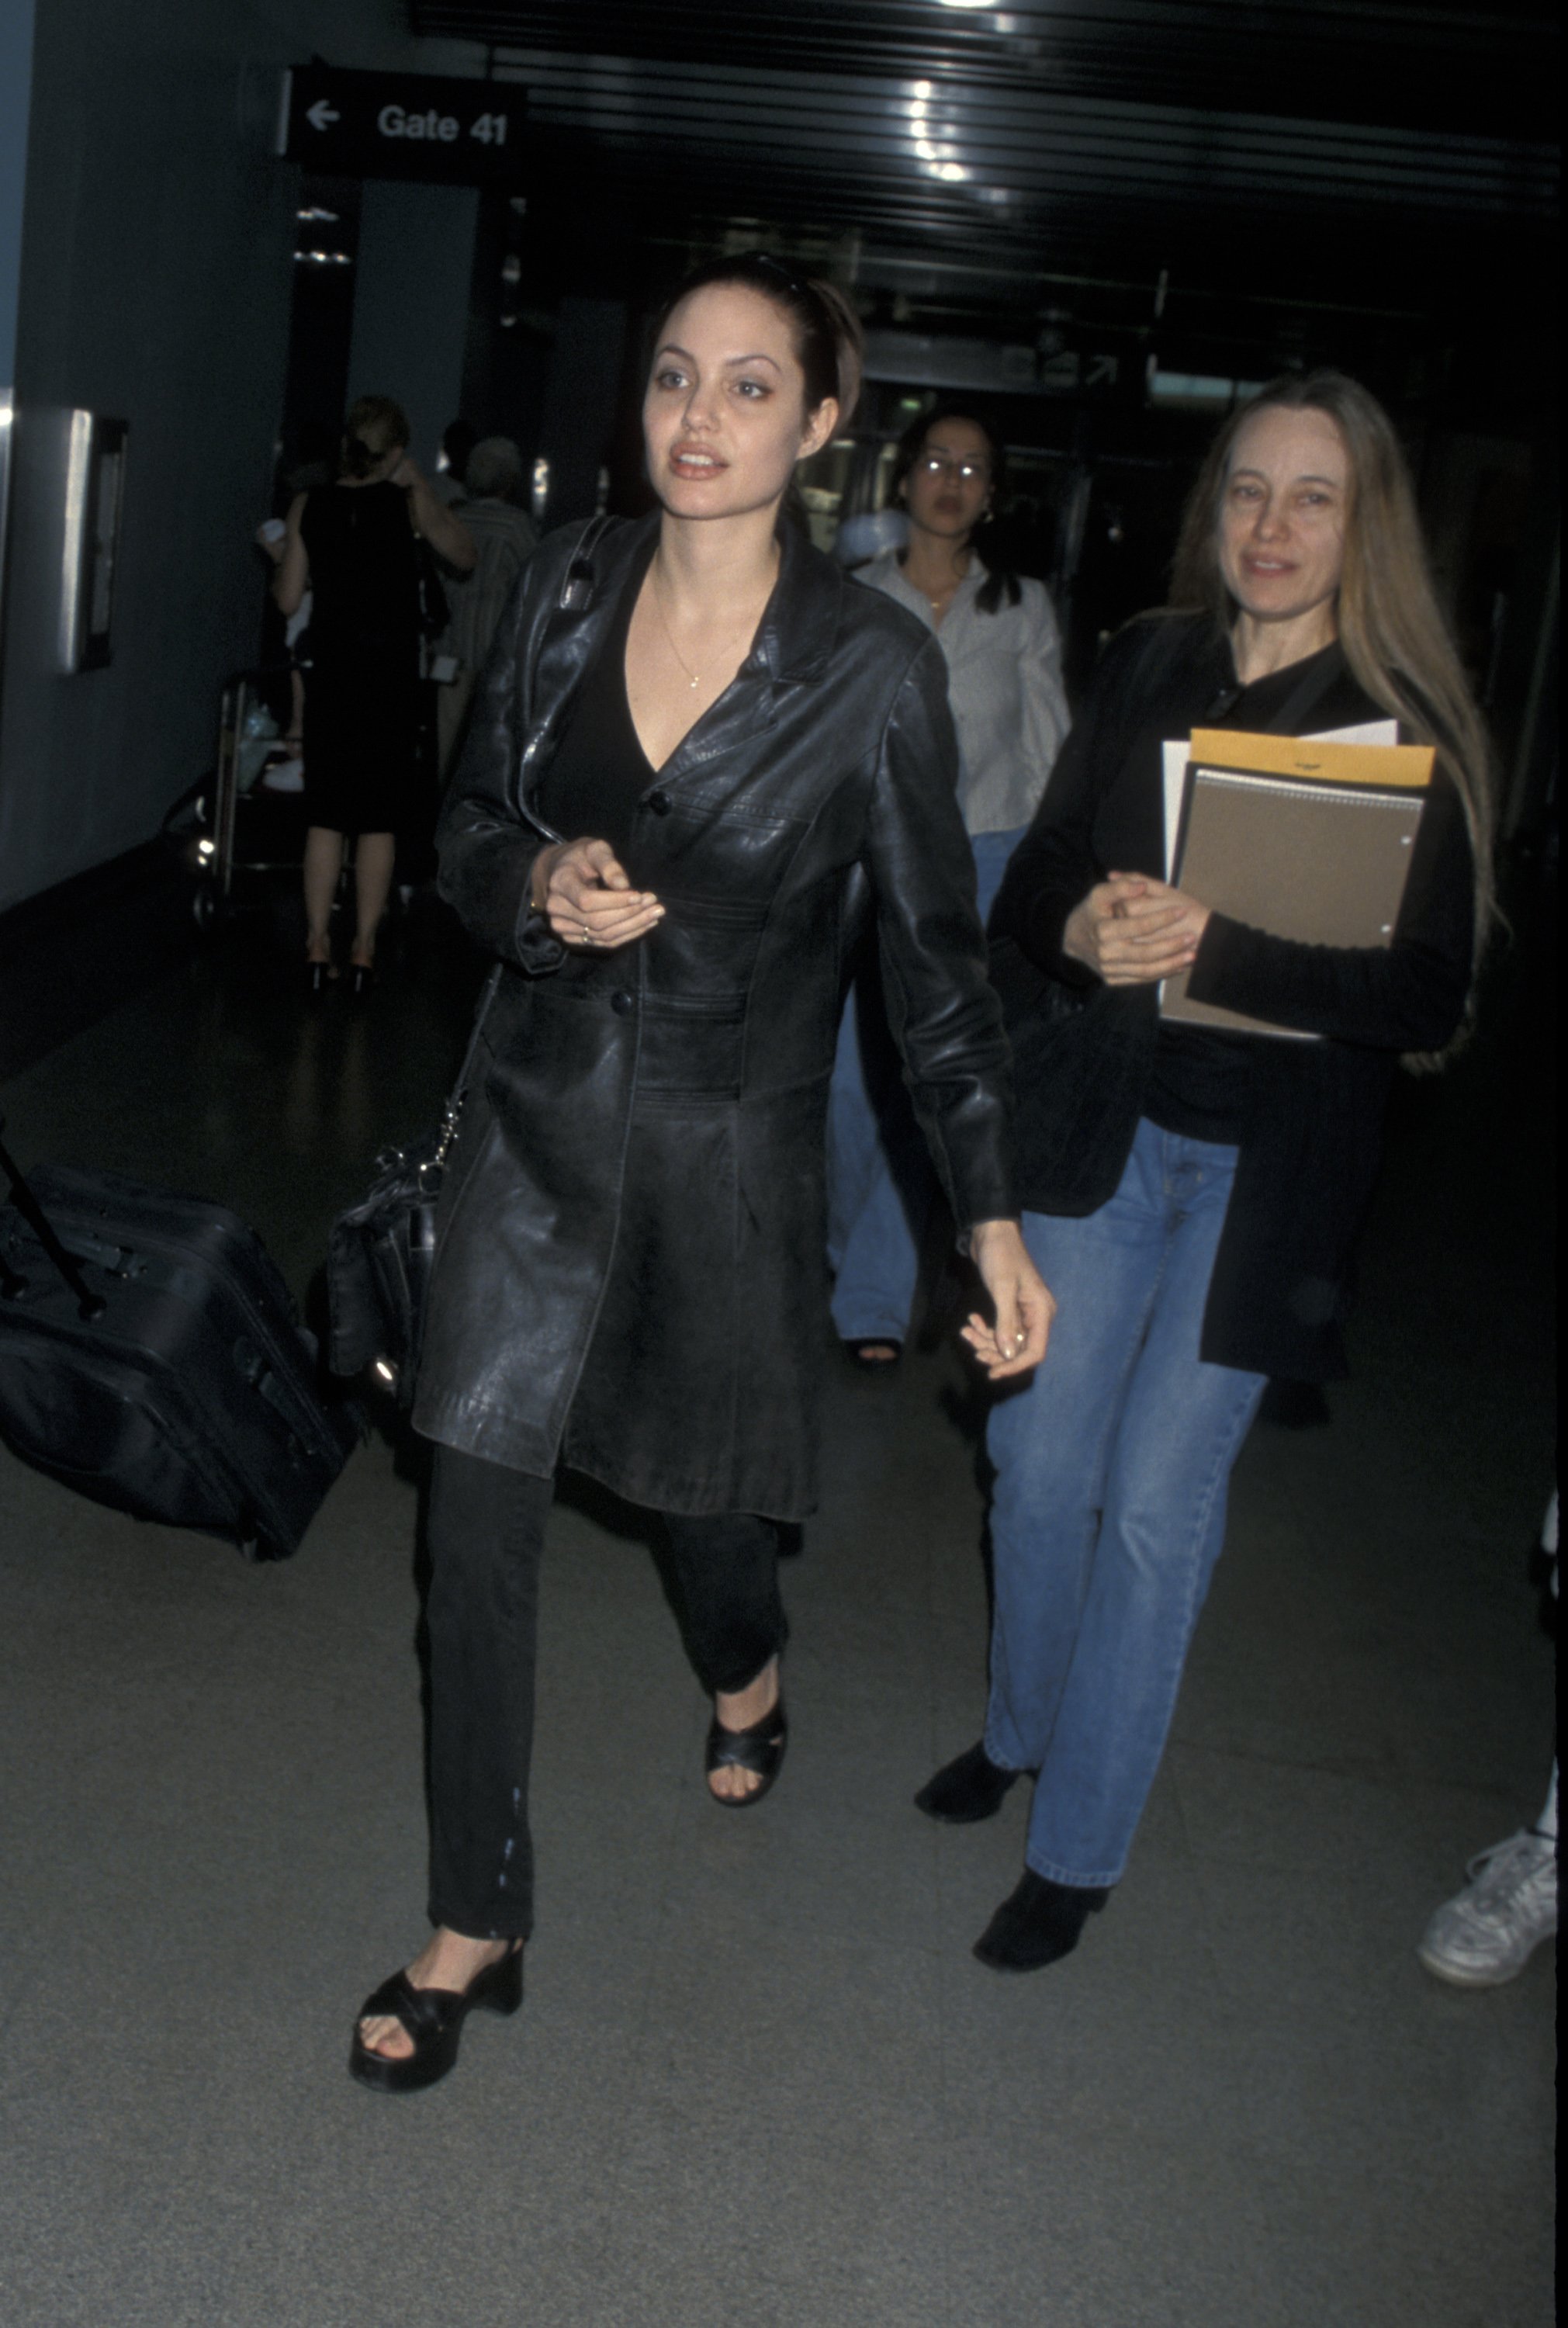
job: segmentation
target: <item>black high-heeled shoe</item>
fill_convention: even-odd
[[[456,2063],[464,2023],[470,2011],[485,2010],[507,2017],[518,2012],[522,2001],[521,1943],[479,1973],[464,1992],[414,1987],[400,1969],[368,1996],[355,2022],[348,2065],[351,2076],[374,2091],[399,2093],[424,2089],[446,2076]],[[413,2052],[401,2058],[387,2057],[365,2046],[360,2034],[363,2020],[378,2016],[394,2017],[412,2040]]]
[[[324,995],[329,981],[333,976],[333,967],[330,962],[307,958],[305,964],[306,990],[311,998],[319,998]]]
[[[722,1807],[739,1809],[754,1806],[765,1797],[778,1778],[787,1744],[788,1727],[782,1691],[774,1706],[756,1723],[737,1732],[722,1726],[715,1712],[707,1736],[704,1762],[706,1777],[726,1768],[739,1768],[758,1778],[760,1784],[747,1792],[737,1796],[720,1795],[709,1788],[713,1800]]]
[[[350,964],[349,980],[349,990],[351,997],[356,1000],[362,998],[375,983],[375,972],[372,964],[353,962]]]

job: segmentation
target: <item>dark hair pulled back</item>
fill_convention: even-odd
[[[813,413],[829,396],[839,403],[838,426],[847,426],[858,400],[862,373],[862,336],[859,321],[842,295],[831,284],[799,274],[786,262],[759,249],[709,261],[689,274],[662,307],[655,324],[655,342],[661,339],[674,310],[690,296],[712,285],[735,285],[758,293],[791,319],[794,352],[803,370],[806,411]]]
[[[891,493],[897,498],[915,465],[933,430],[948,422],[960,419],[979,429],[986,440],[991,470],[991,496],[989,508],[972,533],[970,546],[987,570],[975,601],[980,612],[995,614],[1004,602],[1010,606],[1019,605],[1022,592],[1019,577],[1007,562],[996,555],[992,530],[1006,501],[1008,464],[1005,442],[997,426],[982,408],[960,400],[941,401],[911,422],[900,437],[890,482]]]

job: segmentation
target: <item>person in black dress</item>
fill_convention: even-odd
[[[391,399],[361,398],[348,414],[337,481],[297,496],[289,509],[285,545],[273,596],[286,616],[295,613],[307,587],[312,591],[311,659],[305,690],[304,747],[307,831],[304,866],[307,974],[314,992],[333,975],[328,930],[346,834],[355,834],[356,925],[350,971],[356,991],[367,984],[393,874],[397,834],[412,819],[417,775],[419,666],[418,540],[422,536],[449,566],[466,573],[475,563],[474,545],[460,520],[438,500],[408,453],[408,418]]]

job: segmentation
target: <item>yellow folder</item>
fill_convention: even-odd
[[[1239,731],[1194,729],[1188,756],[1194,765],[1255,774],[1351,784],[1381,789],[1423,790],[1432,781],[1435,754],[1431,746],[1347,744]]]

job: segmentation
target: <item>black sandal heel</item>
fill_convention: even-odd
[[[741,1809],[756,1805],[768,1793],[779,1775],[787,1744],[788,1727],[782,1691],[774,1707],[756,1723],[737,1732],[723,1727],[715,1713],[707,1735],[704,1767],[707,1777],[724,1768],[739,1768],[757,1777],[761,1783],[748,1792],[737,1796],[719,1795],[708,1788],[712,1800],[721,1807]]]
[[[464,2023],[470,2010],[486,2010],[506,2017],[517,2013],[522,2001],[521,1943],[478,1974],[465,1992],[414,1987],[400,1969],[367,1998],[355,2023],[349,2062],[350,2075],[372,2090],[398,2093],[424,2089],[441,2079],[455,2066]],[[395,2018],[413,2041],[413,2053],[400,2058],[385,2057],[364,2045],[360,2033],[361,2022],[376,2015]]]

